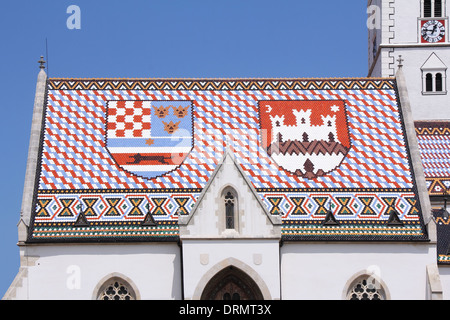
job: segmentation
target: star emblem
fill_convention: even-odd
[[[146,140],[146,144],[150,146],[154,144],[154,139],[149,138],[151,139]]]
[[[335,105],[331,106],[331,111],[334,112],[338,112],[339,110],[339,106]]]

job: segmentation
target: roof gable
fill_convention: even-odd
[[[222,159],[211,176],[207,184],[200,195],[192,211],[187,215],[179,218],[180,232],[181,239],[204,238],[281,238],[281,226],[282,222],[279,215],[271,215],[246,175],[242,170],[231,151],[227,148]],[[234,206],[237,211],[235,224],[235,228],[228,230],[225,227],[225,203],[222,195],[223,191],[228,188],[232,188],[237,193]]]
[[[434,53],[432,53],[425,63],[422,65],[421,69],[424,70],[445,70],[448,68],[447,67],[439,57]]]

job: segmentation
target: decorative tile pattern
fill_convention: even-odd
[[[436,223],[437,235],[437,260],[439,264],[450,264],[450,220],[448,216],[443,213],[445,212],[441,209],[433,209],[433,215],[435,219]]]
[[[45,123],[42,139],[39,178],[35,200],[34,225],[30,241],[67,239],[91,239],[123,238],[123,229],[104,233],[103,229],[113,224],[132,225],[137,239],[165,239],[168,233],[158,233],[157,228],[165,223],[176,223],[178,216],[189,213],[223,155],[225,148],[229,147],[270,212],[281,215],[286,226],[285,233],[291,238],[312,231],[299,226],[321,223],[330,209],[338,220],[348,224],[372,221],[376,224],[386,224],[393,209],[408,227],[416,228],[415,233],[401,234],[386,227],[378,236],[392,239],[425,237],[403,129],[403,121],[397,102],[394,82],[390,80],[363,79],[203,80],[153,80],[51,79],[48,83]],[[149,213],[158,226],[140,233],[139,226]],[[80,229],[73,226],[81,212],[92,225]],[[63,232],[49,232],[58,224],[63,224]],[[363,228],[363,234],[372,236],[370,228]],[[172,228],[170,236],[177,237],[177,228]],[[353,235],[343,230],[341,237]]]
[[[430,195],[443,195],[450,187],[450,121],[421,121],[415,123],[417,138],[423,164],[425,177],[426,178],[428,190]]]

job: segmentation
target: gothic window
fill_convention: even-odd
[[[113,278],[106,282],[101,288],[98,295],[98,300],[135,300],[136,298],[135,294],[130,285],[123,280],[119,278]]]
[[[239,231],[238,201],[237,192],[231,187],[226,187],[221,194],[223,206],[222,212],[222,231],[227,230],[232,230]]]
[[[234,213],[235,209],[234,206],[234,202],[235,200],[233,195],[231,192],[227,192],[227,193],[225,197],[226,217],[225,215],[226,223],[226,229],[233,229],[235,228],[234,217]]]
[[[385,300],[386,296],[384,290],[379,282],[372,277],[367,275],[359,277],[355,280],[349,289],[347,296],[347,300]]]

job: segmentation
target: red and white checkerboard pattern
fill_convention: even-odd
[[[110,101],[108,107],[108,120],[107,124],[108,134],[110,138],[150,138],[151,102],[149,101],[140,101],[135,103],[134,101]]]

